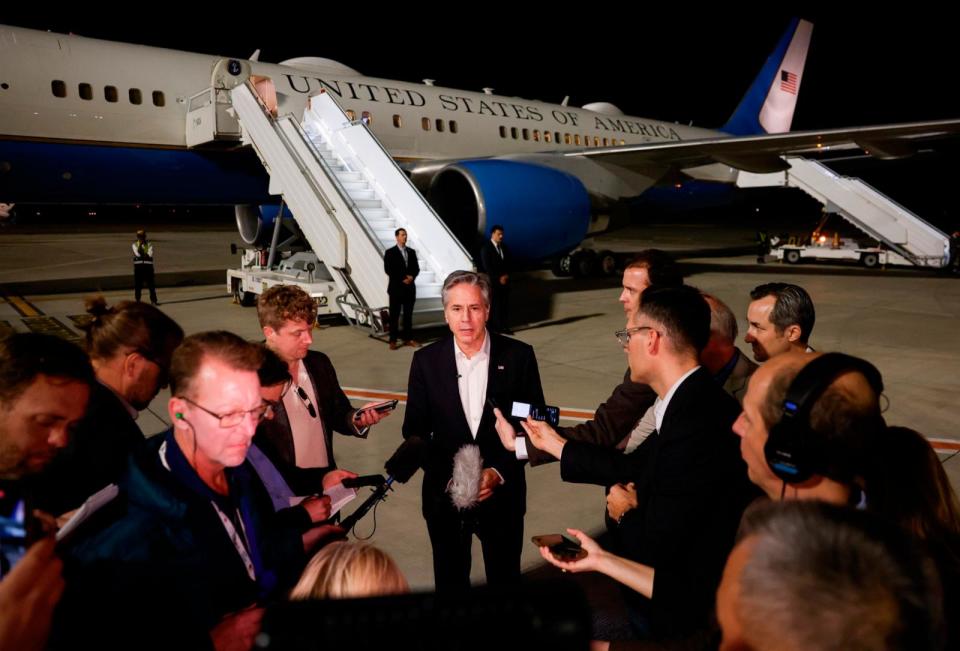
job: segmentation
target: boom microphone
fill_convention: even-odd
[[[372,483],[366,483],[361,485],[375,485],[374,492],[352,513],[341,521],[340,526],[346,531],[352,530],[356,523],[379,502],[384,500],[394,481],[407,482],[422,465],[426,454],[427,446],[424,440],[419,437],[411,437],[404,441],[384,465],[388,475],[385,481],[380,475],[373,475],[354,479],[351,483],[359,481],[378,480]],[[344,480],[346,486],[349,480]]]

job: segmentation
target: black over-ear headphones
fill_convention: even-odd
[[[862,359],[840,353],[827,353],[815,359],[801,369],[788,390],[782,406],[782,416],[780,421],[771,427],[764,449],[766,462],[777,477],[788,483],[801,483],[823,469],[825,462],[822,442],[819,435],[810,429],[809,418],[813,404],[838,376],[849,371],[856,371],[864,376],[878,396],[883,392],[882,376],[874,365]]]

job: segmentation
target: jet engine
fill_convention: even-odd
[[[541,260],[569,252],[580,244],[587,232],[590,218],[590,201],[587,191],[576,177],[558,170],[529,163],[498,159],[466,161],[446,166],[434,176],[429,186],[428,197],[432,206],[455,235],[474,255],[494,224],[503,225],[507,243],[515,258],[531,261]]]

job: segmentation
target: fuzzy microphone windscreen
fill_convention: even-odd
[[[455,454],[454,461],[453,474],[447,489],[453,503],[458,509],[463,510],[471,508],[477,504],[483,467],[483,460],[478,446],[473,444],[466,444]]]

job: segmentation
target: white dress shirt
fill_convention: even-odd
[[[326,444],[326,438],[320,416],[317,398],[314,391],[313,384],[302,360],[300,360],[296,377],[292,386],[283,397],[283,403],[288,419],[293,440],[296,466],[304,468],[314,468],[330,466]],[[307,406],[298,394],[298,387],[303,389],[314,408],[317,417],[311,416]]]
[[[483,413],[486,394],[490,356],[490,335],[485,330],[483,343],[480,350],[469,358],[464,354],[454,339],[455,358],[458,376],[458,386],[462,407],[472,434],[475,440]]]

